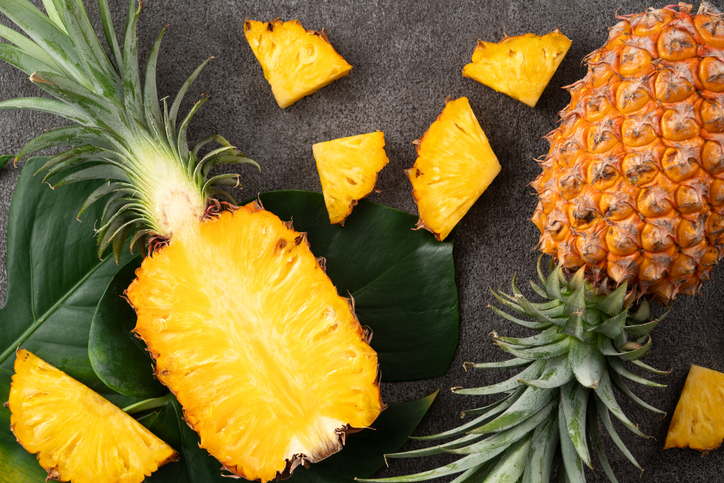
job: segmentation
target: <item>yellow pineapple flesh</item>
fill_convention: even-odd
[[[298,19],[284,22],[278,19],[270,22],[262,22],[247,19],[244,24],[245,36],[254,54],[261,65],[266,79],[270,84],[277,103],[281,108],[285,108],[336,80],[347,75],[352,68],[333,48],[325,31],[318,32],[304,29]]]
[[[463,97],[455,100],[448,101],[443,111],[420,140],[415,142],[418,156],[414,166],[406,172],[413,186],[413,195],[417,203],[420,220],[417,226],[433,232],[441,242],[464,216],[501,170],[501,166],[471,108],[467,98]]]
[[[719,447],[724,440],[724,373],[723,373],[692,364],[673,416],[667,435],[664,449],[676,447],[682,448],[689,447],[706,453]]]
[[[498,43],[479,41],[472,57],[472,62],[463,68],[463,75],[516,99],[533,108],[571,46],[571,41],[557,29],[541,37],[532,33],[518,36],[506,37]]]
[[[37,455],[39,463],[48,473],[48,478],[77,483],[139,483],[165,463],[178,460],[178,453],[123,411],[87,387],[26,350],[17,350],[15,367],[8,404],[11,414],[11,428],[19,442],[29,452]]]
[[[331,224],[342,224],[352,211],[358,200],[362,199],[374,190],[379,171],[390,162],[385,153],[384,133],[379,131],[372,133],[359,135],[313,144],[313,152],[322,185],[323,194]]]
[[[314,463],[342,449],[346,432],[372,425],[382,408],[379,390],[377,357],[348,300],[340,297],[309,248],[304,234],[295,231],[273,214],[251,204],[176,232],[169,245],[145,259],[126,293],[138,316],[135,332],[144,339],[156,363],[157,377],[173,391],[184,408],[185,419],[200,436],[200,445],[221,462],[226,470],[250,480],[266,481],[289,475],[297,465]]]
[[[698,14],[691,15],[691,5],[653,10],[627,16],[611,29],[605,46],[587,56],[588,74],[570,87],[571,102],[561,113],[560,127],[549,134],[550,152],[540,163],[543,171],[532,184],[540,200],[532,219],[541,232],[539,249],[556,257],[564,268],[574,271],[585,265],[589,276],[604,288],[627,282],[639,294],[651,294],[665,304],[679,294],[695,294],[724,254],[724,63],[718,53],[724,39],[720,26],[721,16],[704,3]]]

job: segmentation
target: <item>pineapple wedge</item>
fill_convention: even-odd
[[[664,450],[675,447],[683,448],[688,447],[707,453],[719,447],[724,440],[724,373],[719,372],[696,365],[692,365],[672,418],[665,442]]]
[[[463,97],[447,102],[441,114],[419,141],[415,141],[418,157],[413,167],[406,172],[413,186],[413,195],[417,203],[420,219],[417,227],[427,229],[433,233],[439,241],[443,241],[490,184],[500,171],[501,167],[486,137],[471,108],[467,98]]]
[[[363,198],[375,189],[378,172],[388,164],[389,160],[385,153],[384,133],[378,132],[347,137],[319,143],[313,145],[313,153],[321,181],[323,194],[331,224],[342,224],[352,211],[358,200]]]
[[[571,41],[557,29],[541,37],[531,33],[519,36],[506,37],[498,43],[479,41],[472,57],[472,62],[463,68],[463,76],[468,77],[524,103],[534,108],[538,100],[569,49]]]
[[[265,23],[247,19],[244,24],[245,36],[253,52],[263,69],[265,78],[269,82],[278,105],[283,109],[336,80],[347,75],[352,68],[333,48],[324,30],[318,32],[304,29],[298,20],[283,22],[278,19]]]
[[[11,428],[21,445],[29,452],[37,455],[40,464],[48,473],[48,478],[77,483],[139,483],[165,463],[178,460],[178,453],[123,411],[87,387],[26,350],[17,350],[15,368],[8,404],[11,414]]]

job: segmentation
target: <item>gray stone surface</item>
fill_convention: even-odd
[[[502,165],[502,172],[458,226],[454,251],[460,300],[461,341],[453,364],[444,378],[383,387],[388,401],[409,400],[441,388],[440,396],[418,430],[419,435],[447,429],[459,423],[459,411],[478,403],[448,391],[451,386],[485,385],[500,380],[502,373],[462,371],[462,362],[504,358],[488,337],[489,332],[517,333],[510,325],[495,317],[487,305],[495,302],[487,288],[507,288],[513,272],[523,281],[535,278],[537,229],[528,221],[537,202],[528,184],[540,171],[532,159],[548,152],[544,135],[555,127],[558,113],[570,98],[560,87],[574,82],[586,73],[581,59],[604,42],[616,12],[635,13],[648,6],[646,2],[602,0],[587,2],[562,1],[378,0],[334,1],[150,0],[144,4],[139,29],[142,58],[163,26],[169,25],[159,61],[159,94],[173,95],[193,69],[208,56],[214,56],[187,98],[187,107],[203,92],[211,97],[190,128],[191,143],[219,132],[263,166],[261,172],[242,167],[243,197],[275,189],[321,190],[311,151],[312,143],[377,130],[385,132],[390,164],[379,174],[379,190],[370,199],[415,214],[416,210],[404,171],[415,163],[415,150],[410,142],[422,135],[442,109],[446,96],[467,96]],[[643,398],[669,413],[664,419],[628,403],[623,407],[651,439],[638,439],[618,424],[619,432],[645,470],[642,475],[606,440],[612,466],[621,482],[723,482],[724,449],[703,458],[693,450],[662,450],[665,434],[689,366],[694,363],[724,372],[724,333],[723,326],[724,269],[719,268],[699,296],[678,298],[670,317],[653,333],[655,348],[645,361],[654,366],[674,369],[671,375],[654,378],[669,385],[665,389],[634,388]],[[351,74],[285,110],[279,109],[242,32],[244,17],[261,20],[298,18],[307,29],[326,29],[335,48],[354,66]],[[506,34],[547,33],[559,26],[574,44],[535,110],[460,75],[462,67],[468,61],[478,38],[496,42]],[[64,121],[33,113],[4,111],[0,112],[0,153],[14,154],[32,137]],[[4,298],[7,212],[20,169],[8,166],[0,172],[0,299]],[[2,63],[0,67],[0,99],[32,95],[37,91],[22,74]],[[398,475],[427,468],[440,461],[395,460],[380,476]],[[125,1],[110,1],[116,19],[124,18]],[[586,474],[591,482],[607,481],[600,467]]]

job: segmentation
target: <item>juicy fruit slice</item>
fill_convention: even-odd
[[[29,453],[37,454],[40,465],[48,472],[48,478],[77,483],[139,483],[165,463],[178,460],[177,452],[120,409],[87,387],[26,350],[19,350],[16,354],[15,368],[8,404],[11,414],[11,428],[18,440]]]
[[[463,75],[516,99],[530,106],[534,107],[553,75],[564,58],[571,44],[570,40],[557,29],[541,37],[531,33],[519,36],[506,37],[498,43],[479,41],[472,57],[472,63],[466,65],[463,70]]]
[[[313,151],[321,181],[324,198],[331,224],[342,224],[359,200],[363,198],[373,191],[375,187],[378,173],[389,161],[384,150],[384,133],[379,131],[372,133],[359,135],[313,144]]]
[[[692,365],[673,416],[666,439],[664,449],[676,447],[682,448],[689,447],[703,452],[707,452],[719,447],[724,440],[724,373],[698,366]]]
[[[414,166],[406,172],[413,186],[413,195],[416,200],[420,217],[417,227],[428,229],[442,242],[490,184],[500,171],[501,167],[490,145],[471,108],[467,98],[463,97],[452,101],[448,101],[442,113],[416,144],[418,157]]]
[[[273,214],[251,204],[232,212],[222,212],[215,220],[197,225],[192,231],[177,233],[171,243],[145,259],[126,295],[138,313],[136,333],[144,339],[156,363],[157,377],[173,391],[184,408],[186,421],[200,434],[201,446],[217,458],[227,470],[250,480],[267,481],[290,474],[296,466],[318,461],[341,449],[346,431],[371,425],[382,409],[379,392],[377,358],[349,303],[337,291],[309,249],[304,235],[291,229]]]
[[[245,36],[253,52],[263,69],[265,78],[270,84],[277,103],[281,108],[285,108],[336,80],[347,75],[352,68],[333,48],[324,30],[318,32],[304,29],[298,20],[283,22],[278,19],[266,23],[246,19],[244,26]]]

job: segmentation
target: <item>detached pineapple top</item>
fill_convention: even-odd
[[[678,294],[695,294],[724,252],[724,63],[721,59],[724,40],[720,15],[704,3],[698,15],[690,15],[691,7],[668,8],[627,16],[610,30],[608,43],[588,56],[588,74],[569,88],[572,103],[561,112],[561,126],[549,134],[550,152],[540,163],[543,171],[532,184],[541,199],[532,219],[541,231],[540,250],[556,256],[564,268],[573,270],[585,265],[594,279],[604,286],[632,282],[639,293],[650,293],[666,304]]]

